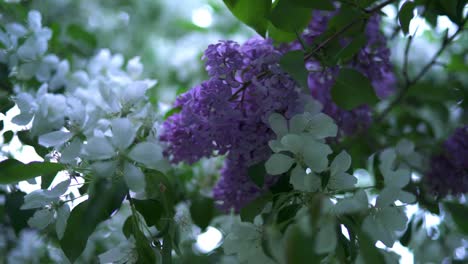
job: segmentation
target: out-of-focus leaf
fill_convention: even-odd
[[[290,264],[303,264],[306,259],[308,264],[322,263],[323,256],[318,255],[314,252],[313,247],[314,242],[314,237],[306,235],[300,228],[298,225],[292,225],[286,230],[285,237],[286,262]]]
[[[296,40],[297,36],[295,33],[283,31],[274,26],[271,22],[269,22],[268,27],[268,37],[273,39],[275,43],[283,43],[290,42]]]
[[[347,110],[350,110],[358,106],[366,104],[371,106],[378,102],[378,98],[375,93],[374,89],[369,79],[359,72],[355,70],[349,68],[345,68],[340,70],[339,74],[332,88],[331,93],[333,101],[340,107]]]
[[[400,242],[403,246],[408,247],[410,240],[411,242],[412,230],[412,224],[414,220],[414,218],[412,218],[409,222],[407,228],[405,232],[400,238]]]
[[[5,206],[5,210],[8,217],[13,228],[17,234],[24,228],[29,227],[27,222],[29,218],[33,216],[35,210],[21,210],[20,208],[24,202],[24,197],[26,193],[19,191],[14,192],[6,194]]]
[[[363,232],[359,232],[358,236],[359,238],[358,242],[359,240],[360,253],[363,260],[365,264],[384,263],[385,263],[384,257],[377,247],[375,247],[375,243],[367,234]]]
[[[212,198],[204,197],[199,196],[194,199],[192,199],[190,207],[190,212],[193,222],[203,230],[205,230],[208,226],[215,214],[215,211],[214,202]]]
[[[350,43],[343,47],[339,50],[333,55],[333,60],[336,61],[341,61],[346,62],[353,58],[365,45],[367,42],[366,34],[362,33],[354,37]]]
[[[91,49],[92,50],[96,48],[97,44],[97,40],[94,34],[91,33],[87,31],[80,26],[75,24],[72,24],[67,27],[66,34],[75,41],[78,41],[79,44],[84,45],[85,45],[87,49]]]
[[[331,18],[328,24],[327,32],[331,33],[340,32],[340,36],[351,37],[355,36],[361,33],[365,26],[365,22],[362,12],[358,9],[349,5],[344,4],[340,9],[339,13]]]
[[[335,6],[333,5],[332,1],[326,0],[290,0],[292,3],[298,6],[303,7],[311,8],[315,10],[327,10],[332,11],[330,10],[335,10]]]
[[[466,217],[468,216],[468,206],[452,202],[446,202],[445,201],[444,206],[450,213],[453,220],[457,226],[459,230],[460,231],[465,234],[468,234],[468,221],[466,221]]]
[[[124,198],[127,193],[126,185],[122,180],[115,182],[110,182],[104,179],[94,182],[92,193],[90,191],[90,198],[78,205],[71,211],[63,237],[60,242],[61,248],[70,261],[73,262],[79,257],[85,248],[89,237],[94,231],[98,224],[108,219],[121,205]]]
[[[265,206],[270,200],[271,202],[272,194],[269,192],[254,200],[247,205],[241,209],[240,216],[242,221],[253,222],[254,218],[261,213],[261,212]]]
[[[39,155],[42,157],[43,157],[50,152],[49,151],[48,149],[44,147],[39,145],[36,138],[33,138],[28,130],[24,130],[22,131],[18,131],[16,134],[22,143],[34,147],[34,148],[38,155]]]
[[[304,62],[304,52],[297,50],[293,51],[284,54],[280,60],[280,64],[281,68],[294,78],[299,85],[300,85],[303,90],[308,91],[308,85],[307,81],[308,77],[308,72],[305,67]]]
[[[263,187],[264,183],[264,178],[266,174],[265,166],[264,162],[259,162],[261,163],[258,163],[249,167],[248,170],[248,175],[249,177],[257,186],[262,187]]]
[[[165,213],[170,216],[174,214],[173,207],[175,200],[175,193],[172,184],[164,174],[158,171],[153,171],[145,173],[145,179],[146,183],[145,190],[146,194],[149,198],[159,200],[163,206],[163,208],[166,208],[170,211]]]
[[[233,14],[240,20],[257,31],[260,35],[264,36],[266,32],[268,21],[267,19],[270,11],[272,2],[269,0],[259,0],[255,1],[247,0],[223,0],[223,1]]]
[[[410,21],[413,17],[413,11],[416,6],[414,2],[408,1],[406,1],[402,6],[399,11],[398,16],[399,21],[402,31],[406,34],[408,34]]]
[[[39,176],[47,174],[56,173],[66,168],[63,165],[58,163],[44,162],[33,162],[26,164],[14,159],[8,159],[0,162],[0,184],[8,184],[30,179]]]
[[[136,218],[133,215],[126,219],[123,230],[124,234],[128,237],[133,234],[136,240],[136,247],[138,255],[138,263],[156,263],[156,257],[153,249],[151,248],[150,243],[142,231],[138,227]]]
[[[289,0],[278,0],[271,11],[270,16],[270,20],[273,25],[277,28],[284,31],[289,32],[301,32],[306,27],[310,20],[312,13],[310,8],[299,7],[293,3]]]
[[[163,119],[165,120],[171,116],[175,114],[180,112],[182,109],[182,107],[176,107],[174,108],[173,108],[170,110],[165,114]]]
[[[159,201],[151,199],[152,200],[144,200],[132,199],[133,202],[137,210],[144,218],[147,225],[151,227],[152,226],[156,225],[164,213],[164,209],[162,204]]]
[[[4,144],[6,144],[10,143],[14,135],[14,132],[10,130],[9,130],[5,132],[4,132],[3,136],[4,140]]]

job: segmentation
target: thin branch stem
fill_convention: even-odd
[[[407,43],[407,47],[405,51],[405,59],[403,69],[406,81],[405,85],[400,91],[395,98],[389,105],[386,109],[384,109],[380,115],[376,119],[376,123],[378,123],[384,119],[392,109],[402,101],[411,87],[415,84],[420,81],[420,80],[431,68],[435,63],[439,57],[443,52],[452,42],[455,38],[458,35],[462,32],[467,21],[466,17],[458,29],[452,36],[448,37],[444,37],[441,46],[437,52],[436,52],[432,58],[421,70],[412,80],[407,75],[407,59],[409,51],[410,39]]]
[[[357,23],[364,19],[360,17],[355,19],[338,31],[333,34],[318,45],[310,53],[306,54],[304,58],[306,61],[313,57],[314,53],[315,54],[330,42],[339,36],[344,33]],[[363,11],[369,15],[373,14],[379,11],[384,7],[396,1],[397,0],[388,0],[380,4],[369,10],[368,10]]]

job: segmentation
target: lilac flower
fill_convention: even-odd
[[[468,192],[468,124],[463,127],[456,129],[452,136],[444,142],[444,151],[442,154],[432,157],[430,170],[426,176],[426,181],[432,192],[441,196],[445,196],[448,194],[456,195],[466,193]]]
[[[454,133],[450,138],[445,141],[444,146],[447,155],[455,166],[459,168],[468,169],[468,125],[464,125],[466,126],[456,129]]]
[[[449,194],[456,195],[466,193],[468,192],[468,170],[454,166],[452,162],[444,155],[438,155],[431,158],[431,167],[430,171],[426,175],[426,181],[430,189],[433,193],[443,197]]]
[[[390,51],[386,46],[386,40],[384,35],[380,32],[379,27],[380,17],[375,15],[369,19],[365,31],[367,42],[365,46],[358,52],[353,60],[346,65],[359,71],[367,77],[371,82],[375,89],[377,96],[382,99],[386,98],[394,92],[396,81],[390,61]],[[371,122],[371,114],[370,109],[366,106],[360,106],[350,111],[339,108],[332,100],[330,92],[331,87],[334,85],[335,79],[339,72],[340,66],[336,66],[329,68],[323,68],[319,61],[315,59],[311,59],[305,64],[310,72],[308,78],[308,84],[313,96],[321,102],[324,106],[324,112],[334,118],[344,134],[352,134],[369,126]],[[318,36],[326,31],[328,23],[336,12],[314,11],[313,18],[304,32],[301,36],[306,43],[311,45]],[[293,50],[301,49],[301,45],[297,40],[289,44],[281,47],[282,52]],[[344,45],[349,42],[349,39],[341,39],[340,42]]]
[[[220,207],[226,211],[233,208],[237,211],[274,183],[274,177],[261,187],[256,186],[248,177],[248,168],[267,159],[272,154],[267,142],[275,137],[266,119],[274,112],[279,113],[290,119],[294,114],[303,112],[303,106],[299,99],[298,87],[294,80],[279,68],[279,61],[284,52],[302,48],[297,41],[278,48],[273,47],[272,40],[254,37],[242,45],[232,41],[223,41],[209,46],[203,57],[208,74],[210,78],[179,97],[174,105],[181,108],[181,112],[170,117],[163,125],[163,129],[160,140],[168,143],[165,153],[174,162],[197,162],[200,158],[226,154],[226,161],[221,173],[221,178],[214,189],[214,198],[222,203]],[[364,105],[350,111],[345,111],[332,102],[330,90],[339,71],[339,66],[323,70],[317,60],[309,60],[306,66],[311,72],[309,76],[309,87],[313,96],[324,104],[324,112],[334,118],[344,133],[349,134],[368,127],[371,121],[370,108]],[[393,89],[394,79],[388,57],[389,53],[385,45],[385,38],[380,34],[378,26],[378,17],[371,18],[366,30],[369,42],[348,65],[360,71],[372,81],[380,98],[384,98],[389,95]],[[324,32],[333,13],[328,12],[316,12],[309,26],[301,36],[309,45],[319,35]]]
[[[302,105],[299,101],[298,88],[294,80],[281,70],[278,63],[282,54],[273,45],[270,39],[254,38],[241,45],[228,40],[208,47],[204,56],[210,79],[195,87],[177,99],[174,106],[182,108],[180,112],[170,117],[163,125],[163,129],[160,140],[168,143],[165,153],[174,162],[184,162],[193,163],[204,157],[226,154],[226,163],[221,173],[221,179],[216,186],[214,192],[215,199],[223,201],[222,208],[227,211],[231,208],[238,210],[262,192],[247,176],[248,167],[267,159],[271,153],[267,143],[275,136],[268,125],[267,118],[271,113],[276,112],[289,116],[301,111]]]

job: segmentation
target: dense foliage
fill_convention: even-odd
[[[89,1],[59,1],[0,3],[0,132],[2,136],[0,156],[0,263],[384,263],[398,263],[404,250],[412,253],[414,263],[463,263],[467,258],[468,126],[467,104],[468,90],[466,0],[423,0],[408,1],[330,0],[224,0],[224,5],[213,1],[199,10],[216,13],[220,18],[211,29],[163,13],[172,9],[168,4],[148,2],[100,4]],[[223,238],[207,251],[201,250],[198,235],[215,227]],[[427,28],[421,36],[414,25],[423,20]],[[117,20],[109,18],[119,9],[134,13],[120,12]],[[32,148],[36,159],[25,158]],[[441,21],[451,26],[441,32]],[[257,33],[250,32],[239,23],[244,23]],[[173,54],[167,44],[179,48]],[[161,27],[152,29],[156,20]],[[82,11],[92,12],[87,18]]]

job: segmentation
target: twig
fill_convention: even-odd
[[[309,53],[305,55],[304,59],[307,61],[309,59],[316,53],[326,45],[333,40],[348,30],[354,25],[364,19],[361,17],[355,19],[348,24],[344,27],[326,39],[322,42],[314,49]],[[391,3],[397,1],[395,0],[388,0],[380,4],[369,10],[365,10],[364,12],[370,15],[379,11],[384,7]]]
[[[403,100],[407,93],[409,89],[421,79],[430,69],[435,63],[439,57],[454,39],[454,38],[464,30],[464,27],[468,19],[466,17],[461,24],[456,32],[450,37],[445,37],[442,42],[441,46],[432,58],[413,79],[409,79],[409,77],[405,76],[406,82],[405,86],[403,87],[395,98],[389,105],[386,109],[384,109],[380,115],[376,119],[376,124],[383,120],[390,111]],[[407,58],[405,58],[404,71],[406,71]],[[408,57],[406,53],[409,52],[405,50],[405,57]],[[408,44],[407,45],[407,49],[409,49]],[[404,75],[408,73],[403,72]]]

